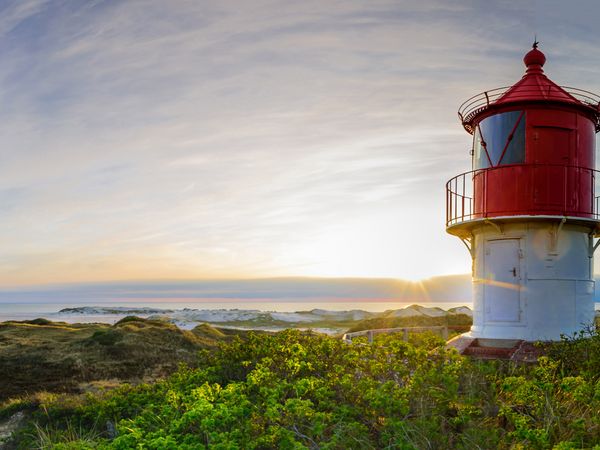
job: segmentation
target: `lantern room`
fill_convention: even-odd
[[[600,128],[599,96],[579,89],[559,86],[545,76],[543,68],[546,58],[536,45],[524,58],[526,73],[513,87],[490,90],[469,99],[459,108],[459,116],[464,127],[473,137],[471,153],[473,170],[450,180],[447,185],[447,224],[449,233],[460,234],[466,222],[495,217],[528,216],[563,216],[593,220],[597,219],[598,206],[594,187],[596,180],[595,161],[595,134]]]

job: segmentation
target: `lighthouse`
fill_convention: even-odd
[[[570,335],[594,323],[594,295],[593,256],[598,244],[594,239],[600,232],[599,198],[596,189],[600,174],[595,169],[595,135],[600,129],[600,97],[584,90],[556,85],[544,73],[545,56],[534,42],[533,48],[524,57],[525,75],[512,86],[490,90],[470,98],[460,106],[458,114],[464,129],[472,135],[471,170],[449,179],[446,186],[446,231],[461,239],[472,257],[473,295],[473,325],[467,337],[480,339],[536,341],[559,340],[562,334]]]

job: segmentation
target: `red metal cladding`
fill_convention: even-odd
[[[596,171],[592,169],[572,166],[537,164],[526,164],[476,171],[472,173],[474,188],[472,219],[512,216],[524,216],[547,215],[594,218],[594,201],[593,188]]]
[[[527,110],[526,129],[526,163],[537,163],[560,164],[591,168],[595,168],[595,133],[594,124],[584,115],[576,111],[571,111],[554,107],[545,108],[539,106]]]
[[[463,214],[464,219],[453,217],[453,209],[448,212],[449,223],[455,224],[464,220],[505,216],[526,216],[545,215],[596,218],[594,194],[595,176],[595,134],[600,113],[600,108],[582,102],[547,78],[542,69],[546,57],[535,47],[524,58],[527,70],[523,78],[488,105],[472,112],[466,128],[474,133],[474,170],[470,176],[472,184],[472,197],[453,191],[449,183],[448,203],[450,208],[458,208],[458,215]],[[465,200],[468,204],[468,215],[464,206]]]

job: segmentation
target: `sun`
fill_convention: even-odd
[[[430,257],[424,251],[417,227],[412,231],[405,221],[398,219],[397,215],[388,214],[384,217],[373,216],[354,221],[325,227],[308,242],[300,240],[288,255],[290,260],[303,262],[302,275],[326,277],[397,278],[415,282],[433,276]]]

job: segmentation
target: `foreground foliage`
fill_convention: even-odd
[[[521,366],[495,361],[475,362],[443,349],[443,341],[431,335],[412,336],[410,343],[393,336],[381,336],[372,344],[347,345],[331,337],[290,330],[273,335],[250,335],[247,340],[222,343],[217,351],[201,351],[199,369],[182,368],[170,377],[157,383],[122,387],[104,394],[83,397],[48,395],[38,398],[30,425],[21,431],[15,444],[23,448],[205,449],[299,449],[303,448],[340,449],[517,448],[591,448],[600,443],[600,380],[598,335],[576,337],[559,344],[535,366]],[[571,351],[578,351],[582,345],[589,350],[584,360],[573,364]]]

